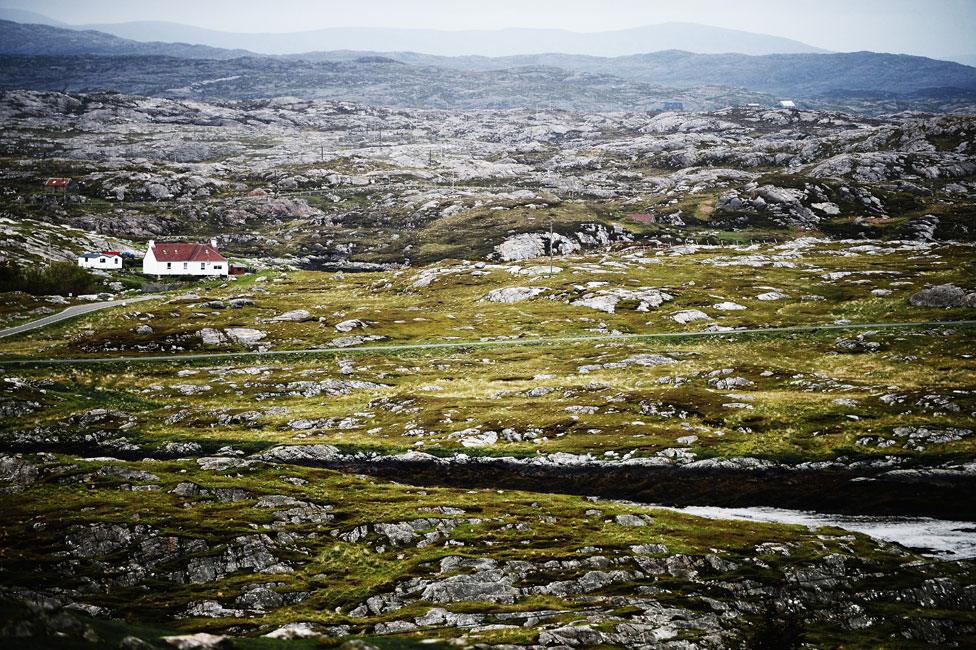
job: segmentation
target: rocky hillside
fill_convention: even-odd
[[[0,95],[0,116],[6,124],[0,146],[7,181],[0,202],[5,217],[39,219],[136,241],[165,236],[218,236],[224,248],[238,255],[288,259],[305,267],[428,262],[449,257],[515,259],[553,252],[563,254],[619,242],[703,240],[715,242],[788,237],[797,232],[863,238],[973,239],[976,171],[973,155],[976,124],[970,118],[908,114],[871,119],[838,112],[744,108],[701,113],[572,113],[555,110],[507,110],[439,111],[374,108],[352,103],[291,98],[237,102],[153,99],[126,95],[11,92]],[[41,182],[51,175],[70,175],[80,182],[80,190],[66,197],[44,195]],[[6,245],[7,254],[18,255],[18,246]]]
[[[773,97],[725,86],[672,89],[604,74],[578,73],[552,67],[524,67],[490,71],[471,72],[402,63],[385,57],[367,56],[340,62],[313,62],[251,57],[221,60],[147,56],[108,56],[50,57],[0,57],[0,88],[79,92],[97,90],[172,98],[191,98],[218,101],[264,99],[269,97],[292,96],[316,100],[346,100],[378,106],[395,106],[430,109],[498,109],[552,106],[578,111],[655,110],[667,101],[681,101],[693,110],[753,102],[772,103]]]
[[[473,71],[493,70],[529,66],[548,66],[581,73],[613,75],[622,79],[674,87],[726,85],[793,98],[811,98],[832,97],[847,93],[868,94],[882,92],[890,95],[944,92],[948,88],[971,95],[976,89],[976,68],[955,63],[914,56],[882,54],[872,52],[771,54],[760,56],[737,54],[703,54],[680,50],[669,50],[615,57],[599,57],[555,53],[497,57],[442,57],[406,52],[384,52],[383,56],[407,63]],[[289,57],[296,59],[338,61],[365,56],[366,52],[315,52]]]

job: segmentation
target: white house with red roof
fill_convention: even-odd
[[[143,273],[147,275],[214,276],[228,276],[230,263],[217,251],[217,243],[214,238],[207,244],[180,242],[156,242],[150,239],[146,254],[143,260]]]
[[[88,268],[106,270],[120,270],[123,266],[123,260],[120,252],[116,251],[102,251],[100,252],[87,252],[79,256],[77,260],[79,266],[83,268]]]

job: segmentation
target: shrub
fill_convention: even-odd
[[[35,295],[64,294],[82,294],[95,292],[97,286],[96,278],[86,270],[69,261],[54,262],[44,267],[36,268],[24,268],[12,261],[0,262],[0,292],[19,291]]]
[[[802,646],[806,633],[804,621],[796,610],[787,606],[779,606],[771,600],[767,600],[760,619],[746,640],[745,647],[749,650],[799,650]]]

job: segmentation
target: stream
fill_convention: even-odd
[[[801,525],[812,529],[829,526],[863,534],[879,540],[894,542],[918,552],[927,557],[950,561],[976,558],[976,523],[917,517],[851,515],[832,515],[813,512],[766,507],[729,508],[704,506],[670,507],[654,505],[669,510],[706,518]]]

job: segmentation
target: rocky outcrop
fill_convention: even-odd
[[[573,241],[557,233],[551,235],[547,233],[537,234],[526,233],[512,237],[495,247],[495,251],[502,261],[517,261],[544,257],[550,253],[554,255],[567,255],[579,251],[580,247],[579,243]]]
[[[871,152],[842,154],[831,158],[817,165],[809,172],[811,176],[818,178],[845,178],[865,183],[885,181],[904,178],[908,176],[918,176],[931,179],[949,179],[970,177],[976,174],[976,162],[969,156],[952,153],[926,154],[913,154],[894,152]]]
[[[674,299],[672,295],[658,289],[642,287],[638,289],[599,289],[593,292],[588,292],[569,303],[574,306],[585,307],[608,313],[614,313],[620,303],[631,303],[635,311],[646,312]]]
[[[204,328],[197,333],[205,346],[216,346],[232,344],[247,346],[253,346],[266,337],[268,333],[252,328],[227,328],[223,330],[219,330],[212,328]]]
[[[309,311],[302,309],[289,311],[276,316],[271,320],[281,322],[303,322],[311,319],[311,315]]]
[[[618,226],[610,228],[602,224],[583,224],[578,231],[569,236],[556,233],[524,233],[510,237],[495,247],[495,253],[499,259],[506,261],[517,261],[544,257],[550,254],[557,256],[569,255],[590,247],[605,245],[617,241],[628,241],[632,239],[628,233]]]
[[[526,301],[547,291],[547,287],[509,287],[491,290],[483,299],[483,301],[507,304],[512,304]]]
[[[917,292],[910,297],[909,304],[916,307],[936,307],[941,308],[964,307],[976,307],[976,292],[970,292],[951,284],[945,284],[932,287]]]

